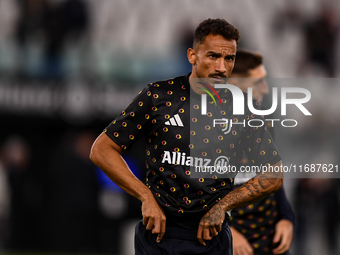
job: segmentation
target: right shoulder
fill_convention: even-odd
[[[185,76],[180,76],[173,78],[172,78],[165,80],[158,81],[150,83],[139,92],[137,96],[133,101],[137,98],[148,98],[152,100],[153,98],[155,99],[161,96],[168,96],[182,91],[186,89],[186,87],[190,86],[187,80],[187,76],[183,75]]]
[[[187,76],[183,75],[184,76],[180,76],[173,78],[172,78],[165,80],[158,81],[148,84],[146,88],[150,90],[152,92],[162,90],[166,91],[171,90],[173,90],[182,86],[186,84]]]

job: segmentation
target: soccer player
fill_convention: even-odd
[[[293,233],[294,214],[286,198],[283,188],[278,191],[270,195],[264,199],[255,203],[251,204],[246,207],[238,208],[232,211],[232,219],[229,223],[233,238],[233,250],[235,255],[251,255],[282,254],[288,251],[292,241]],[[238,50],[233,71],[228,82],[238,86],[245,92],[247,92],[248,87],[252,87],[252,91],[253,95],[261,105],[264,96],[269,93],[268,85],[265,80],[267,73],[263,62],[263,58],[261,54],[245,50]],[[234,184],[235,190],[250,179],[254,175],[250,175],[239,173],[235,180]]]
[[[213,118],[221,119],[225,115],[241,121],[253,116],[247,108],[244,115],[234,116],[232,107],[233,97],[229,90],[214,90],[212,85],[216,83],[225,84],[233,69],[239,37],[239,31],[226,21],[221,19],[207,19],[199,24],[195,31],[193,48],[188,49],[188,59],[192,66],[192,72],[187,75],[149,84],[135,97],[131,103],[99,136],[93,144],[90,157],[94,163],[100,167],[109,178],[123,189],[140,200],[143,219],[136,227],[135,238],[135,254],[213,254],[220,255],[232,254],[231,234],[226,219],[226,212],[237,207],[244,206],[262,198],[281,188],[283,181],[282,172],[261,174],[250,180],[237,190],[232,191],[233,179],[223,175],[219,177],[215,175],[208,178],[191,178],[193,167],[212,162],[222,155],[230,166],[240,167],[244,149],[248,157],[254,165],[263,165],[282,166],[281,159],[274,144],[267,142],[271,135],[263,128],[254,129],[247,126],[234,125],[230,134],[225,135],[220,126],[212,127]],[[123,151],[129,149],[140,136],[147,140],[146,151],[146,177],[143,182],[137,179],[131,172],[120,155]],[[209,90],[214,91],[214,99],[218,98],[219,104],[207,104],[207,115],[201,115],[201,95]],[[197,82],[200,78],[210,78],[208,84]],[[192,157],[195,150],[200,152],[200,156]]]

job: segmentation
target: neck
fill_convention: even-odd
[[[195,93],[200,95],[205,94],[206,94],[205,90],[212,90],[218,93],[220,90],[215,91],[214,88],[215,87],[208,84],[203,85],[200,81],[199,83],[199,78],[196,76],[192,74],[189,77],[189,83],[191,88]],[[203,81],[205,80],[203,79],[202,79]]]
[[[196,82],[198,78],[196,74],[191,73],[189,77],[189,83],[192,90],[196,93],[200,95],[202,94],[206,94],[205,93],[202,89],[199,88],[203,88],[205,87],[201,84],[197,82]],[[195,78],[195,82],[194,80]]]

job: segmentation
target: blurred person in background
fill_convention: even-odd
[[[294,214],[289,203],[286,198],[283,187],[280,190],[257,202],[241,208],[234,209],[231,214],[230,228],[233,236],[233,249],[235,255],[252,255],[287,254],[293,238],[294,218]],[[252,87],[252,96],[256,98],[261,105],[263,99],[269,92],[268,84],[265,80],[267,73],[263,61],[262,55],[256,52],[239,49],[236,55],[235,66],[228,82],[241,88],[244,92],[248,92],[248,87]],[[238,173],[235,179],[234,188],[236,189],[242,185],[255,175],[254,173]],[[249,164],[246,155],[243,160],[243,164]],[[272,127],[268,130],[272,131]]]
[[[7,172],[3,164],[3,159],[4,155],[3,154],[2,148],[0,145],[0,252],[1,252],[7,249],[8,247],[10,227],[9,223],[10,215],[10,193],[8,179]]]
[[[10,135],[4,143],[3,164],[7,172],[11,197],[10,204],[11,204],[10,211],[10,241],[9,248],[15,250],[26,250],[35,249],[37,244],[34,240],[37,239],[39,228],[39,212],[41,204],[42,191],[38,188],[40,187],[32,172],[33,171],[31,163],[31,150],[30,146],[26,140],[20,136],[16,135]]]
[[[315,178],[309,179],[298,179],[294,191],[294,208],[296,208],[297,216],[296,236],[297,244],[297,253],[302,255],[309,254],[314,249],[307,243],[310,238],[311,226],[319,228],[321,233],[325,233],[321,238],[324,250],[324,254],[338,254],[340,247],[338,244],[339,240],[340,208],[340,200],[339,179]],[[339,34],[340,30],[339,15],[339,10],[337,6],[331,2],[325,3],[322,2],[316,14],[306,21],[303,28],[304,42],[304,61],[298,70],[303,75],[310,74],[316,77],[337,77],[337,72],[339,64],[338,59]],[[308,157],[312,159],[316,164],[326,162],[332,162],[338,155],[339,148],[337,140],[339,129],[337,122],[333,123],[329,121],[328,116],[320,106],[313,114],[313,118],[307,130],[303,130],[299,135],[299,139],[313,147],[317,144],[317,148],[314,154],[308,153]],[[324,154],[328,154],[331,158],[333,151],[335,158],[324,160]],[[327,123],[321,130],[319,126],[320,123]]]
[[[217,140],[216,132],[207,132],[205,126],[209,117],[200,115],[200,111],[191,110],[190,101],[202,94],[204,86],[194,82],[195,78],[210,78],[216,83],[225,83],[233,68],[239,36],[238,30],[223,19],[209,19],[200,23],[195,32],[193,47],[188,50],[188,58],[192,66],[192,73],[185,76],[149,84],[133,101],[104,131],[93,144],[90,157],[109,177],[123,189],[141,201],[143,220],[136,226],[135,243],[136,254],[224,254],[232,254],[231,234],[225,218],[228,210],[250,203],[281,188],[282,184],[281,174],[267,178],[253,178],[237,190],[231,191],[233,178],[192,178],[189,165],[169,163],[165,155],[176,154],[175,151],[191,155],[190,131],[197,130],[197,135],[206,135],[212,140]],[[270,134],[263,128],[255,130],[249,127],[249,140],[245,141],[241,136],[242,132],[238,129],[239,135],[233,141],[233,136],[227,136],[224,140],[231,139],[236,145],[243,141],[245,146],[249,145],[252,151],[247,155],[258,163],[267,162],[275,166],[281,166],[281,159],[278,155],[274,144],[256,143],[255,137],[269,138]],[[141,135],[148,139],[147,152],[147,175],[144,183],[135,177],[122,159],[120,154],[131,147]],[[207,145],[204,139],[199,139],[194,146],[206,151],[212,157],[218,157],[219,150],[213,145]],[[224,150],[223,154],[230,155],[231,164],[239,165],[240,156],[233,153],[229,146],[225,146],[229,141],[218,142]],[[191,120],[190,115],[193,111],[199,118],[203,118],[204,126]],[[219,92],[226,102],[231,99],[231,94],[224,90]],[[267,150],[266,157],[258,158],[261,150]],[[235,146],[240,152],[245,148],[241,146]],[[231,112],[226,104],[225,109]]]
[[[326,3],[326,6],[322,5],[318,15],[311,20],[309,20],[303,29],[304,38],[305,60],[300,68],[302,72],[308,71],[308,72],[317,76],[324,72],[324,77],[336,77],[337,65],[336,61],[337,57],[337,45],[339,33],[339,16],[338,12],[334,6],[328,6]]]
[[[50,160],[51,164],[46,170],[46,175],[45,180],[48,185],[45,190],[45,208],[46,212],[44,213],[45,221],[44,228],[46,249],[61,252],[93,252],[98,251],[97,240],[99,224],[98,219],[98,183],[94,167],[88,156],[92,143],[96,136],[90,131],[81,131],[75,134],[73,132],[67,133],[56,148],[54,155]]]
[[[89,15],[87,6],[85,1],[79,0],[67,0],[52,4],[52,1],[44,0],[18,0],[21,11],[17,26],[17,40],[21,48],[22,54],[20,63],[22,63],[20,74],[26,78],[36,78],[61,79],[66,76],[65,49],[67,42],[71,41],[75,41],[79,42],[82,37],[87,30],[89,25]],[[34,51],[33,46],[38,43],[42,43],[42,58],[35,68],[31,68],[40,56]]]
[[[339,179],[313,178],[308,179],[299,179],[294,191],[295,197],[294,202],[297,213],[297,223],[296,239],[298,244],[297,249],[297,254],[306,255],[310,253],[308,241],[307,235],[309,235],[310,227],[312,225],[314,231],[314,225],[320,229],[320,233],[326,233],[321,237],[324,244],[324,254],[339,254],[340,245],[338,245],[340,218],[339,219],[340,211],[340,195],[339,186],[340,182]]]
[[[19,17],[17,21],[16,28],[16,39],[19,46],[19,64],[18,77],[29,78],[37,76],[40,71],[35,70],[35,68],[43,68],[39,65],[42,65],[41,61],[37,52],[35,52],[33,48],[39,41],[40,44],[43,40],[43,28],[47,13],[49,8],[47,0],[17,0],[19,11]]]

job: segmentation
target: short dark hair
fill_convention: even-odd
[[[232,74],[237,74],[248,75],[250,70],[256,68],[262,64],[263,64],[263,58],[261,54],[257,52],[253,52],[246,50],[242,49],[238,49],[240,50],[237,50],[235,62],[234,67]]]
[[[196,29],[194,34],[193,47],[195,47],[199,45],[200,44],[204,43],[205,38],[210,34],[223,36],[226,40],[235,40],[237,44],[240,38],[240,35],[238,29],[237,29],[232,25],[225,20],[223,19],[206,19],[200,23]]]

